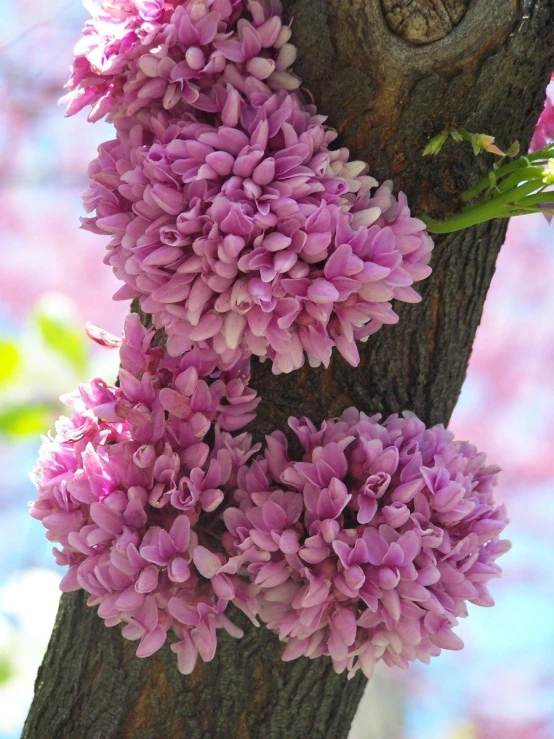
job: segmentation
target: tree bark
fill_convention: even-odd
[[[448,124],[494,135],[502,147],[517,139],[525,150],[544,99],[544,91],[554,64],[554,5],[551,0],[358,0],[290,0],[285,3],[300,54],[295,70],[354,156],[370,163],[371,174],[381,180],[394,178],[396,188],[407,192],[413,211],[442,217],[458,208],[457,194],[468,187],[491,164],[487,154],[476,160],[467,145],[447,149],[438,158],[421,158],[426,141]],[[22,739],[315,739],[345,739],[365,686],[360,674],[351,681],[334,673],[328,658],[282,663],[278,639],[265,630],[253,628],[236,617],[247,633],[240,642],[222,635],[213,663],[200,663],[191,677],[181,676],[168,646],[149,660],[136,659],[133,644],[124,641],[117,629],[106,629],[80,593],[63,596],[54,632],[36,683],[36,693]],[[410,408],[428,423],[447,423],[459,394],[496,259],[505,234],[506,222],[494,222],[437,240],[432,263],[434,275],[422,285],[423,304],[397,306],[401,323],[381,330],[361,347],[362,365],[354,370],[335,354],[329,370],[307,368],[287,376],[273,376],[268,364],[255,364],[252,384],[264,398],[252,430],[257,436],[286,425],[288,415],[306,415],[318,422],[353,405],[367,412],[391,413]]]

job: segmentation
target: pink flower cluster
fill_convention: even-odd
[[[485,456],[466,443],[454,441],[453,435],[441,426],[428,428],[413,414],[393,415],[380,424],[380,416],[369,417],[351,407],[337,420],[326,421],[318,429],[306,419],[290,419],[290,424],[305,451],[302,461],[290,460],[284,435],[278,431],[268,437],[265,455],[239,469],[235,508],[228,508],[223,515],[228,531],[223,540],[230,552],[240,554],[243,570],[260,590],[261,618],[287,643],[282,659],[330,655],[337,672],[361,670],[369,678],[378,659],[404,668],[414,659],[425,661],[445,649],[459,649],[464,645],[452,630],[467,613],[467,602],[487,607],[493,604],[486,583],[501,572],[494,560],[509,549],[509,542],[498,539],[507,522],[505,508],[494,504],[492,494],[499,468],[485,465]]]
[[[492,495],[498,469],[486,466],[484,456],[439,426],[428,429],[410,412],[381,421],[352,409],[317,428],[305,419],[289,421],[305,450],[300,462],[290,458],[285,437],[278,430],[268,437],[264,455],[252,460],[258,450],[248,434],[232,435],[254,418],[259,399],[248,386],[250,356],[271,360],[275,374],[299,369],[307,356],[312,367],[329,363],[333,346],[355,367],[360,360],[356,344],[397,318],[391,300],[419,301],[412,284],[429,276],[432,242],[422,222],[411,216],[404,194],[394,198],[390,181],[380,186],[344,148],[330,149],[337,135],[296,90],[301,82],[288,70],[296,55],[278,0],[103,0],[99,6],[88,3],[92,16],[77,50],[68,96],[68,115],[92,104],[91,121],[107,116],[116,126],[117,138],[102,145],[91,167],[84,228],[112,237],[105,260],[124,283],[116,298],[139,298],[141,307],[167,335],[167,351],[157,346],[136,315],[128,317],[123,342],[93,329],[92,338],[106,346],[119,346],[121,362],[117,388],[95,378],[64,399],[73,415],[58,422],[55,435],[44,439],[35,473],[38,495],[31,514],[45,525],[59,564],[68,566],[62,590],[84,589],[108,626],[122,624],[125,638],[141,640],[136,655],[146,657],[162,647],[171,628],[179,639],[172,645],[182,673],[191,673],[199,656],[209,662],[215,653],[217,627],[242,636],[224,613],[232,601],[257,624],[257,615],[287,643],[283,658],[330,656],[337,671],[370,675],[377,659],[402,666],[462,645],[452,631],[469,603],[492,605],[486,582],[501,573],[494,560],[509,547],[499,537],[507,522],[504,507],[495,506]]]
[[[209,340],[224,368],[249,355],[272,359],[274,372],[289,372],[302,366],[305,351],[312,365],[329,363],[333,345],[354,366],[360,362],[355,340],[364,340],[384,324],[398,321],[390,300],[419,301],[411,283],[429,276],[432,243],[421,221],[411,217],[404,195],[396,201],[387,182],[375,191],[376,181],[362,174],[366,168],[361,162],[349,162],[347,149],[332,151],[327,146],[337,136],[294,95],[267,91],[254,94],[255,103],[222,112],[223,124],[216,126],[185,120],[170,126],[153,139],[138,125],[102,147],[90,169],[92,182],[85,199],[86,209],[97,214],[84,225],[93,231],[113,234],[106,260],[126,285],[117,295],[122,298],[141,297],[141,306],[169,336],[168,353],[179,356],[200,341]]]
[[[213,113],[220,111],[218,97],[228,85],[237,86],[237,81],[247,77],[264,81],[273,89],[296,89],[301,82],[287,70],[296,58],[296,48],[288,42],[291,34],[290,28],[282,24],[280,0],[102,0],[99,5],[91,0],[83,0],[92,17],[86,24],[82,38],[75,48],[75,59],[65,101],[68,105],[67,115],[73,115],[85,107],[92,106],[88,120],[96,121],[107,115],[112,121],[133,116],[151,107],[167,110],[176,119],[191,111]]]
[[[140,298],[141,306],[168,335],[168,353],[177,356],[206,340],[219,356],[222,370],[252,355],[272,360],[274,373],[289,372],[303,366],[305,354],[313,366],[329,363],[333,346],[355,367],[360,361],[356,341],[364,341],[384,324],[398,322],[390,301],[419,301],[412,284],[429,276],[433,243],[420,220],[412,218],[404,195],[394,198],[389,181],[379,187],[362,162],[350,161],[348,149],[329,149],[337,135],[295,89],[300,83],[287,69],[296,57],[278,0],[187,0],[179,4],[137,0],[122,7],[103,2],[80,45],[70,86],[74,89],[70,112],[94,102],[93,119],[109,111],[117,129],[117,138],[102,145],[89,171],[91,182],[84,204],[91,217],[83,220],[85,229],[112,236],[106,260],[125,284],[115,298]]]
[[[108,627],[123,623],[123,636],[141,640],[136,655],[146,658],[162,647],[171,628],[179,638],[173,646],[181,672],[191,673],[199,656],[207,662],[215,656],[217,627],[238,638],[243,634],[224,614],[231,601],[257,623],[257,615],[287,643],[282,658],[330,656],[337,671],[353,675],[359,668],[370,678],[376,660],[403,667],[415,659],[427,661],[443,649],[460,649],[463,643],[452,630],[467,613],[467,602],[483,606],[493,605],[486,583],[501,572],[495,561],[510,545],[499,538],[507,522],[505,508],[494,504],[492,492],[499,471],[469,444],[458,442],[441,425],[429,429],[411,412],[382,421],[351,408],[317,428],[306,419],[288,421],[305,451],[300,462],[290,458],[284,434],[277,431],[268,437],[263,457],[250,459],[259,449],[247,434],[231,435],[253,418],[258,401],[236,367],[228,374],[216,370],[216,356],[210,348],[198,348],[176,360],[151,345],[152,337],[133,314],[128,319],[121,349],[120,388],[95,379],[64,399],[74,414],[57,422],[55,437],[45,438],[34,474],[39,493],[31,512],[46,527],[58,564],[70,567],[60,586],[65,591],[84,589]],[[102,333],[92,336],[106,346],[117,343]]]
[[[39,494],[30,514],[45,525],[48,538],[60,546],[54,550],[57,564],[70,566],[61,586],[65,592],[81,588],[90,594],[88,605],[99,605],[98,612],[108,626],[124,623],[122,634],[129,639],[140,639],[137,656],[148,657],[162,646],[171,627],[179,639],[171,648],[177,653],[180,671],[190,674],[199,655],[206,661],[213,658],[216,646],[216,628],[223,628],[236,637],[242,633],[223,613],[231,600],[254,620],[257,610],[254,587],[239,579],[218,541],[219,511],[227,490],[234,487],[237,469],[256,451],[248,434],[233,436],[227,430],[237,430],[251,420],[258,402],[255,392],[249,389],[238,368],[226,375],[216,372],[213,351],[199,348],[180,359],[170,359],[151,345],[152,333],[143,329],[136,314],[127,318],[125,339],[121,347],[120,387],[113,387],[98,379],[80,386],[77,392],[63,399],[73,410],[71,418],[60,418],[53,437],[44,438],[34,475]],[[114,343],[102,336],[98,339],[106,344]]]

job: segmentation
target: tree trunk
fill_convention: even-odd
[[[554,62],[554,5],[551,0],[317,0],[286,1],[286,11],[294,20],[294,40],[299,49],[298,74],[354,156],[369,162],[372,175],[382,180],[392,177],[408,195],[413,211],[442,216],[457,209],[457,193],[468,187],[490,162],[490,155],[475,159],[468,144],[446,149],[438,158],[421,158],[426,140],[448,124],[494,135],[502,147],[519,140],[524,151],[542,106],[545,88]],[[332,739],[346,738],[365,684],[360,674],[350,681],[334,673],[328,658],[282,663],[278,639],[266,630],[245,625],[246,635],[240,642],[221,635],[213,663],[200,663],[191,677],[178,674],[175,656],[167,648],[145,661],[134,657],[135,646],[123,640],[117,628],[107,629],[79,592],[63,596],[54,632],[36,683],[35,697],[22,739]],[[458,397],[506,223],[496,222],[436,240],[432,277],[422,285],[423,304],[399,306],[400,325],[383,328],[362,347],[362,364],[353,370],[336,353],[328,371],[306,367],[288,376],[272,376],[269,364],[256,364],[252,384],[264,398],[252,430],[257,435],[285,425],[288,415],[307,415],[315,421],[337,414],[352,404],[367,412],[395,412],[410,408],[428,423],[447,422]]]

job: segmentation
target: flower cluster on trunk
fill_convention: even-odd
[[[219,545],[218,512],[236,481],[237,471],[256,450],[248,434],[232,435],[229,430],[238,430],[252,419],[259,399],[247,385],[241,368],[224,375],[215,369],[214,353],[207,349],[197,349],[180,358],[170,358],[151,344],[153,333],[145,331],[135,313],[127,318],[126,333],[120,352],[119,388],[94,378],[63,399],[72,409],[72,417],[58,420],[55,435],[44,438],[34,475],[39,493],[30,514],[43,522],[50,540],[60,545],[53,550],[58,564],[69,566],[60,588],[67,592],[81,588],[90,594],[88,605],[98,605],[98,613],[109,627],[124,623],[122,634],[129,639],[140,639],[137,656],[148,657],[165,643],[168,630],[173,629],[179,640],[173,644],[182,672],[191,672],[199,653],[205,661],[213,657],[216,646],[216,628],[224,628],[235,637],[243,633],[223,615],[231,600],[254,620],[258,608],[253,587],[236,576],[236,569]]]
[[[507,522],[505,510],[492,501],[498,469],[440,425],[429,429],[409,411],[382,421],[351,408],[317,428],[307,419],[289,421],[305,452],[294,459],[282,431],[272,433],[263,448],[241,430],[254,419],[259,397],[248,385],[251,361],[268,360],[276,374],[329,363],[334,346],[353,367],[360,363],[356,343],[398,319],[391,301],[418,302],[413,284],[429,276],[433,244],[422,221],[412,217],[404,194],[393,195],[392,182],[379,185],[345,148],[330,148],[338,135],[299,90],[300,80],[289,70],[296,54],[279,0],[104,0],[88,4],[92,17],[77,48],[67,99],[69,115],[91,105],[90,121],[106,117],[116,128],[116,139],[102,144],[90,167],[84,228],[112,237],[105,260],[124,283],[115,298],[137,298],[163,341],[131,314],[122,341],[93,330],[90,336],[104,346],[119,347],[121,366],[116,387],[95,378],[64,399],[72,411],[43,442],[34,475],[39,494],[31,512],[46,528],[58,564],[68,567],[62,590],[84,589],[108,627],[121,624],[123,637],[139,641],[137,656],[146,658],[160,648],[172,629],[180,671],[191,673],[198,659],[213,659],[219,627],[238,638],[242,633],[224,613],[231,602],[286,642],[283,660],[329,655],[337,672],[371,674],[376,660],[401,666],[462,646],[453,629],[471,604],[492,605],[486,583],[501,572],[494,560],[509,547],[499,537]]]
[[[82,220],[85,228],[112,237],[105,260],[125,284],[115,298],[140,298],[141,308],[168,334],[168,353],[179,356],[200,341],[210,341],[223,368],[252,355],[271,360],[275,374],[300,369],[306,355],[312,366],[329,363],[333,346],[355,367],[360,361],[356,345],[384,325],[397,322],[392,300],[416,302],[420,299],[412,284],[431,275],[429,261],[433,245],[422,221],[412,217],[404,194],[394,197],[389,181],[379,187],[363,162],[351,161],[347,148],[330,149],[337,135],[300,92],[293,90],[300,82],[285,69],[296,57],[278,2],[206,0],[176,5],[152,2],[146,11],[142,4],[116,11],[104,2],[77,53],[72,80],[71,112],[85,102],[95,102],[94,119],[107,108],[118,132],[116,139],[101,145],[89,172],[91,183],[84,204],[91,217]],[[107,25],[117,27],[118,43],[102,34]]]
[[[377,660],[402,667],[417,659],[425,662],[445,649],[460,649],[464,644],[452,630],[467,613],[467,602],[482,606],[493,605],[486,583],[501,573],[494,560],[509,549],[509,542],[498,539],[507,523],[506,510],[494,503],[492,494],[499,468],[486,465],[485,457],[469,444],[455,441],[452,433],[439,426],[428,428],[412,413],[391,416],[384,421],[350,408],[338,419],[327,420],[318,429],[307,419],[290,419],[289,424],[305,449],[301,461],[289,457],[285,435],[276,431],[268,438],[264,455],[239,469],[236,504],[223,513],[228,532],[224,539],[229,550],[242,554],[243,567],[259,590],[262,620],[287,643],[282,658],[331,656],[336,671],[348,670],[351,676],[360,668],[370,678]]]

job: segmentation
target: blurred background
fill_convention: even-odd
[[[17,739],[31,699],[36,672],[47,644],[57,608],[59,575],[40,524],[28,516],[28,504],[35,496],[28,474],[36,457],[39,435],[49,428],[62,409],[57,397],[93,374],[114,380],[118,355],[91,345],[84,337],[83,324],[87,320],[119,335],[128,306],[110,299],[118,284],[103,263],[103,240],[78,229],[87,165],[100,142],[113,136],[105,124],[86,124],[84,116],[65,120],[57,103],[86,14],[78,0],[0,0],[0,661],[0,739]],[[415,665],[406,673],[382,668],[369,687],[352,731],[352,739],[554,739],[554,453],[554,231],[541,216],[528,216],[511,223],[476,340],[466,382],[451,424],[458,438],[469,439],[504,469],[498,496],[510,507],[511,523],[508,532],[514,550],[501,560],[506,574],[491,587],[497,603],[493,610],[474,608],[458,632],[467,645],[461,653],[444,653],[429,666]]]

